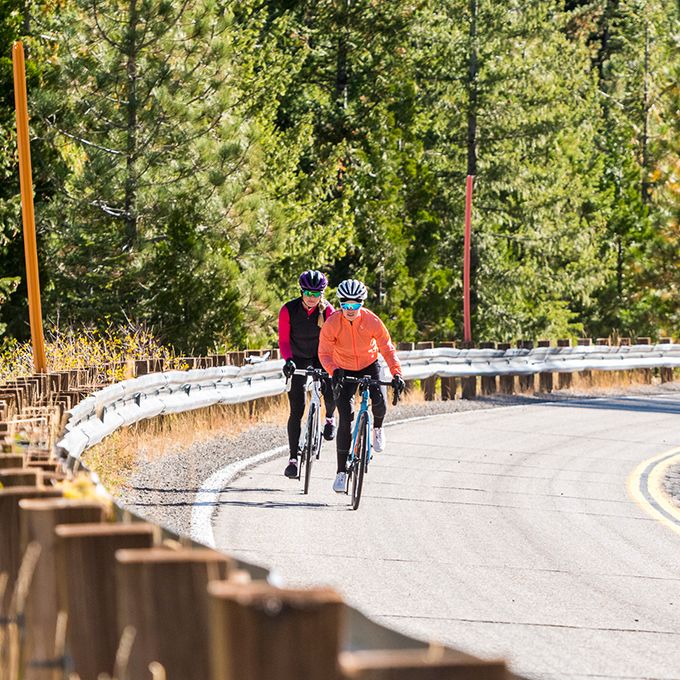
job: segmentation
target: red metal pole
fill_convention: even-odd
[[[465,220],[464,251],[464,342],[472,342],[471,314],[470,299],[470,278],[471,256],[471,221],[472,195],[474,176],[468,175],[466,179]]]

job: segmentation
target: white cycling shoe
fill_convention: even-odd
[[[344,493],[346,488],[346,480],[347,474],[344,472],[339,472],[336,476],[335,480],[333,484],[333,490],[337,493]]]
[[[373,428],[373,448],[375,452],[380,452],[384,451],[385,445],[385,439],[384,430],[381,426],[381,428]]]

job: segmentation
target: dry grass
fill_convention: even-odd
[[[286,394],[248,403],[217,406],[145,420],[130,427],[120,429],[85,454],[83,463],[99,475],[104,486],[113,493],[119,490],[134,471],[140,460],[154,460],[188,447],[193,443],[207,440],[219,435],[234,437],[255,425],[268,424],[284,425],[288,414],[288,403]]]
[[[131,323],[126,326],[110,326],[102,331],[95,328],[62,329],[57,326],[50,327],[45,334],[47,366],[48,371],[61,371],[96,366],[106,372],[107,379],[112,382],[129,378],[130,365],[135,359],[154,358],[163,359],[168,367],[180,367],[179,362],[172,349],[162,345],[148,329]],[[30,342],[20,343],[15,340],[10,340],[0,347],[0,382],[33,373],[32,346]]]

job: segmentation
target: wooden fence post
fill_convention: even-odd
[[[535,374],[519,375],[519,389],[523,392],[534,392],[535,388]],[[517,342],[517,347],[519,348],[531,350],[534,346],[533,341],[527,340],[521,340]]]
[[[568,389],[572,387],[573,379],[572,373],[568,373],[560,372],[558,375],[558,389]],[[557,347],[563,348],[561,347],[567,348],[571,347],[571,339],[557,339]]]
[[[652,368],[644,368],[639,370],[638,374],[644,384],[652,384]],[[640,345],[644,345],[648,346],[651,345],[651,337],[636,337],[636,344]]]
[[[52,680],[57,670],[63,668],[63,659],[57,659],[55,647],[58,608],[57,603],[57,586],[54,530],[57,525],[84,522],[102,522],[104,513],[102,505],[91,501],[58,499],[24,499],[20,501],[21,540],[22,552],[32,542],[37,542],[41,549],[26,602],[24,614],[25,626],[24,659],[24,680]]]
[[[661,383],[667,383],[673,381],[673,367],[660,367],[660,373]],[[672,343],[672,339],[669,337],[659,338],[659,344],[663,345]]]
[[[510,678],[503,660],[483,660],[455,650],[431,649],[385,650],[371,650],[352,652],[343,652],[340,656],[341,680],[505,680]]]
[[[456,377],[440,377],[440,383],[441,397],[442,401],[453,400],[455,399],[456,391]],[[451,341],[446,341],[438,344],[439,347],[446,348],[455,348],[455,342]]]
[[[425,401],[434,401],[435,397],[437,376],[433,376],[421,380],[421,385]],[[434,342],[430,341],[425,341],[416,343],[415,349],[419,350],[434,349]]]
[[[608,374],[613,374],[617,382],[619,378],[619,372],[603,371],[599,370],[593,372],[593,384],[601,384],[604,376]],[[599,347],[609,347],[611,343],[610,337],[595,338],[595,345]]]
[[[42,470],[27,468],[8,468],[0,470],[0,485],[5,488],[16,487],[38,487],[42,486],[43,479]]]
[[[476,398],[477,386],[477,376],[472,376],[461,378],[461,398],[472,400]],[[471,342],[461,342],[461,349],[473,349],[475,345]]]
[[[553,388],[553,376],[552,372],[540,372],[539,375],[539,391],[542,392],[548,393],[552,392]],[[538,348],[545,347],[550,347],[551,345],[550,340],[539,340],[537,344]]]
[[[67,643],[68,670],[77,673],[81,680],[97,680],[101,673],[113,674],[116,653],[119,641],[116,617],[117,609],[117,593],[115,577],[115,551],[124,548],[149,548],[153,542],[154,526],[149,524],[136,523],[132,524],[100,524],[58,525],[55,530],[57,538],[57,571],[59,608],[68,614]]]
[[[579,378],[588,386],[592,386],[592,370],[584,370],[578,372]],[[592,345],[592,338],[578,338],[577,341],[577,346],[586,346],[588,347]]]
[[[157,661],[166,669],[167,680],[206,680],[210,677],[209,606],[207,587],[209,580],[225,580],[236,568],[236,564],[230,557],[208,549],[186,549],[174,550],[153,548],[136,550],[127,549],[116,551],[118,600],[118,627],[121,634],[127,625],[134,627],[136,633],[127,668],[122,673],[122,680],[136,680],[147,677],[149,663]]]
[[[0,470],[22,468],[24,464],[24,458],[23,454],[0,454]]]
[[[35,498],[56,498],[62,495],[61,490],[55,488],[14,487],[0,489],[0,574],[7,573],[8,579],[4,594],[0,600],[0,619],[7,619],[10,615],[9,609],[22,557],[20,534],[20,514],[19,503],[22,499]]]
[[[482,375],[480,379],[480,393],[483,395],[491,395],[497,393],[497,376],[493,375]],[[477,346],[481,349],[496,349],[496,342],[480,342]]]
[[[336,591],[328,588],[301,590],[278,589],[262,582],[240,585],[223,582],[211,582],[208,587],[211,600],[211,643],[213,663],[212,680],[323,680],[337,678],[342,618],[344,605]]]
[[[511,395],[515,393],[515,375],[509,374],[507,375],[499,375],[499,393]],[[511,347],[511,343],[497,343],[497,349],[505,351],[509,350]]]
[[[617,371],[617,373],[623,378],[626,383],[632,383],[633,379],[634,371],[629,370]],[[626,337],[620,337],[618,340],[618,347],[631,346],[631,339]]]

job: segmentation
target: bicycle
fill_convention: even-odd
[[[298,448],[300,452],[300,464],[298,470],[298,479],[302,479],[302,471],[304,467],[304,494],[308,494],[313,460],[319,460],[322,433],[321,424],[321,382],[328,379],[328,375],[324,370],[311,367],[304,369],[296,369],[293,374],[306,376],[311,379],[312,385],[311,395],[309,401],[306,424],[301,433]]]
[[[364,476],[368,471],[368,466],[372,458],[372,447],[370,434],[372,421],[372,417],[369,407],[369,387],[374,386],[389,386],[393,383],[373,379],[368,376],[357,378],[350,376],[343,377],[343,382],[355,383],[359,384],[359,391],[361,395],[361,404],[353,431],[352,444],[346,465],[347,477],[345,493],[349,494],[350,486],[352,491],[351,504],[353,511],[358,509],[361,497]],[[401,397],[401,393],[395,389],[392,404],[396,405]]]

